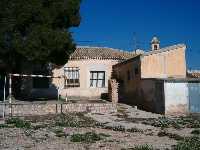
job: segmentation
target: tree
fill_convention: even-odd
[[[0,0],[0,60],[6,65],[10,72],[20,72],[22,68],[21,67],[23,62],[28,62],[32,64],[42,64],[53,63],[57,65],[62,65],[66,63],[70,54],[75,50],[75,44],[72,38],[71,32],[69,31],[70,27],[77,27],[80,23],[80,16],[79,12],[81,0]]]

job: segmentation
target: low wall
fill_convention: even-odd
[[[101,113],[108,113],[117,112],[116,105],[115,105],[111,103],[83,103],[85,104],[77,103],[72,103],[54,104],[48,103],[44,104],[40,104],[34,103],[33,104],[29,103],[21,103],[19,104],[12,104],[12,109],[11,107],[12,112],[12,116],[23,116],[40,115],[57,114],[61,113],[76,112],[82,112]],[[9,116],[10,108],[9,109],[9,104],[5,104],[5,116]]]

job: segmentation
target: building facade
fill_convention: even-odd
[[[119,83],[119,100],[129,104],[138,106],[139,108],[158,113],[170,113],[170,112],[166,104],[167,104],[165,100],[166,89],[165,87],[167,79],[186,79],[186,66],[185,53],[186,47],[184,44],[180,44],[163,48],[160,48],[160,42],[155,36],[151,42],[151,50],[143,54],[134,57],[130,59],[117,64],[113,66],[113,77],[116,78]],[[180,100],[175,102],[182,102]]]
[[[58,69],[54,69],[53,72],[53,76],[63,75],[67,78],[62,81],[58,81],[61,79],[55,79],[53,80],[53,84],[59,88],[59,92],[62,97],[66,97],[76,99],[81,97],[81,99],[96,99],[101,97],[103,93],[108,93],[108,81],[111,77],[112,71],[112,66],[116,64],[132,57],[135,56],[135,53],[116,50],[116,49],[109,48],[95,47],[78,47],[75,51],[71,56],[68,62],[62,67]]]

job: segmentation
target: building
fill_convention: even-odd
[[[200,78],[200,70],[188,70],[187,73],[187,77],[192,78]]]
[[[195,102],[198,97],[191,93],[193,92],[192,87],[194,88],[195,84],[199,85],[199,80],[191,78],[189,80],[187,77],[187,73],[185,55],[186,46],[183,44],[179,44],[163,48],[160,48],[160,42],[155,36],[151,42],[151,50],[143,54],[139,55],[127,60],[117,64],[113,66],[113,78],[116,78],[119,83],[119,99],[123,102],[133,105],[135,105],[142,109],[143,109],[157,113],[169,114],[182,113],[188,113],[190,108],[189,103]],[[200,86],[195,88],[196,91],[200,91]],[[200,112],[200,106],[199,108],[194,108]]]
[[[53,78],[49,85],[47,85],[44,79],[36,79],[40,82],[34,82],[34,81],[26,83],[26,87],[24,87],[27,91],[23,93],[28,93],[27,96],[31,98],[49,98],[53,99],[57,98],[58,93],[62,98],[75,99],[73,100],[82,99],[80,100],[88,99],[92,100],[93,99],[99,99],[103,95],[108,95],[108,81],[111,77],[112,70],[112,66],[123,61],[131,58],[135,56],[135,52],[128,52],[112,48],[98,47],[78,46],[68,61],[64,66],[53,69],[53,76],[64,76],[67,78]]]

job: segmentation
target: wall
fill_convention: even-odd
[[[92,99],[94,98],[98,98],[100,97],[102,93],[108,93],[108,81],[111,77],[112,70],[112,66],[117,63],[118,63],[118,60],[96,60],[86,59],[84,60],[71,60],[63,67],[59,69],[54,69],[53,71],[53,75],[56,76],[60,75],[64,75],[64,67],[79,67],[80,71],[80,87],[72,88],[65,88],[63,87],[64,83],[64,79],[53,79],[53,84],[61,89],[59,92],[60,93],[62,97],[66,97],[66,95],[69,97],[84,97]],[[90,71],[105,71],[105,87],[103,88],[94,88],[90,87]]]
[[[165,93],[165,114],[170,114],[175,115],[182,114],[186,114],[188,113],[189,103],[189,99],[188,86],[187,82],[182,81],[180,82],[174,82],[166,81],[164,85]]]
[[[141,79],[140,58],[140,56],[137,57],[129,60],[113,66],[113,77],[116,78],[119,83],[119,91],[118,89],[119,97],[119,101],[125,103],[138,106],[141,109],[157,113],[164,113],[164,86],[163,81],[159,80],[151,79]],[[130,79],[128,79],[127,71],[130,71],[131,73]],[[135,68],[138,68],[138,73],[136,76],[135,72]]]
[[[131,100],[132,94],[132,92],[137,90],[138,85],[140,82],[140,57],[136,57],[138,58],[131,59],[129,60],[113,66],[113,78],[116,78],[119,83],[119,91],[118,89],[119,95],[119,101],[122,102],[128,103],[132,103],[132,98]],[[138,72],[137,76],[135,73],[135,69],[138,68]],[[130,74],[130,79],[128,79],[128,71]]]
[[[179,48],[169,50],[167,51],[156,53],[150,53],[141,57],[141,77],[144,78],[159,78],[178,77],[185,78],[186,76],[186,70],[185,51],[186,47],[177,47]]]
[[[18,103],[16,104],[12,104],[12,116],[28,116],[41,115],[56,114],[74,112],[82,112],[101,113],[109,113],[116,112],[117,110],[116,105],[115,105],[111,103],[88,103],[84,104],[78,103],[62,103],[64,104],[58,103]],[[5,115],[7,116],[11,115],[9,113],[9,104],[6,104],[5,107]],[[0,104],[0,109],[3,105],[4,104]]]

